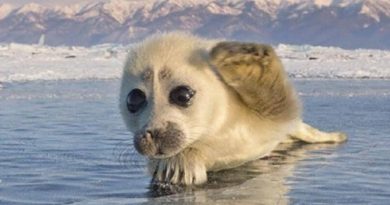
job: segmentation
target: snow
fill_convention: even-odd
[[[0,20],[8,16],[13,9],[13,7],[9,4],[0,4]]]
[[[116,47],[107,45],[89,48],[77,47],[42,47],[35,45],[9,44],[7,45],[0,45],[0,82],[17,82],[43,80],[90,79],[108,79],[117,78],[121,75],[123,60],[127,51],[121,47],[121,53],[117,55]]]
[[[47,8],[39,4],[35,3],[30,3],[26,4],[18,9],[17,12],[19,14],[36,13],[43,13],[46,9],[47,11]]]
[[[326,7],[331,5],[333,1],[334,0],[316,0],[314,1],[317,6],[320,7],[325,6]]]
[[[146,1],[148,2],[140,1],[133,1],[113,0],[102,2],[95,3],[97,2],[92,2],[88,4],[81,8],[78,13],[82,19],[85,19],[95,17],[99,15],[99,13],[103,12],[110,15],[120,23],[124,23],[127,19],[140,9],[144,9],[147,13],[153,6],[155,1]]]
[[[132,8],[132,6],[128,4],[124,4],[127,2],[120,0],[113,0],[103,5],[104,10],[108,11],[118,22],[123,23],[126,19],[133,11],[134,13],[134,8]]]
[[[386,0],[366,0],[365,2],[364,0],[362,7],[360,11],[360,14],[363,14],[372,18],[377,22],[380,22],[381,20],[381,16],[390,16],[390,2]]]
[[[358,4],[364,1],[367,1],[365,0],[333,0],[333,3],[331,4],[337,5],[343,7],[348,7],[350,5],[354,4]]]
[[[239,15],[241,12],[241,10],[233,7],[231,7],[224,5],[219,4],[215,2],[211,2],[211,3],[207,5],[207,7],[208,11],[214,14],[224,14],[235,15]]]
[[[361,49],[353,50],[345,50],[340,48],[332,47],[297,46],[280,44],[276,49],[283,62],[288,73],[292,76],[298,78],[325,78],[329,79],[336,78],[361,78],[390,79],[390,64],[387,63],[390,61],[390,51],[380,50]]]
[[[272,18],[277,18],[278,8],[279,10],[280,2],[278,1],[267,0],[264,0],[260,1],[255,1],[256,6],[266,12],[272,16]]]
[[[364,14],[373,18],[376,22],[380,22],[380,18],[379,15],[371,11],[370,7],[366,6],[368,5],[363,5],[360,12],[362,14]]]
[[[69,4],[66,6],[55,6],[52,8],[35,3],[24,4],[22,7],[16,8],[17,13],[27,13],[31,12],[36,13],[41,13],[51,9],[63,14],[68,17],[76,16],[80,13],[82,18],[89,18],[97,16],[102,11],[110,15],[118,21],[122,23],[130,16],[140,9],[149,11],[156,6],[164,3],[178,7],[190,7],[200,5],[206,5],[211,12],[215,13],[236,14],[242,5],[248,1],[232,0],[156,0],[142,1],[130,0],[126,1],[120,0],[104,0],[99,1],[91,1],[83,6],[80,6],[83,4]],[[288,7],[292,5],[300,5],[300,9],[313,9],[313,6],[318,8],[332,6],[347,7],[354,4],[362,6],[360,13],[371,17],[378,21],[378,19],[381,15],[390,16],[390,2],[387,0],[251,0],[260,8],[273,16],[277,15],[278,11],[282,8]],[[9,14],[12,10],[11,4],[0,4],[0,19]]]
[[[73,4],[75,5],[63,6],[57,6],[53,7],[53,10],[57,13],[64,15],[66,17],[70,18],[77,14],[80,10],[81,9],[81,5],[79,4]]]
[[[128,49],[132,46],[121,46],[109,44],[95,46],[90,48],[80,47],[52,47],[33,45],[13,44],[0,44],[0,82],[4,83],[46,80],[67,80],[71,79],[75,80],[88,79],[113,79],[120,78],[122,72],[122,68]],[[355,50],[345,50],[333,47],[318,47],[302,45],[301,46],[280,44],[274,48],[280,56],[289,75],[294,78],[323,78],[327,79],[344,78],[348,79],[353,78],[357,78],[390,79],[390,51],[361,49]]]

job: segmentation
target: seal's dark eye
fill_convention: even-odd
[[[195,95],[196,91],[192,90],[189,86],[182,85],[177,87],[176,87],[170,92],[169,99],[170,103],[178,105],[182,107],[187,107],[191,105],[193,96]]]
[[[146,97],[145,93],[142,90],[138,89],[134,89],[128,94],[127,99],[127,107],[130,113],[135,113],[142,108],[147,104]]]

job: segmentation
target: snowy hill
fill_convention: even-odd
[[[122,72],[122,68],[127,52],[131,47],[118,46],[109,44],[94,46],[90,48],[80,47],[53,47],[17,44],[0,44],[0,84],[5,83],[44,80],[95,79],[116,79],[120,77]],[[319,78],[332,79],[337,78],[346,79],[390,79],[390,68],[388,62],[390,62],[390,51],[362,49],[354,50],[346,50],[338,48],[330,47],[296,46],[292,45],[281,44],[275,47],[275,48],[282,60],[289,75],[293,78]]]
[[[150,1],[120,0],[109,0],[104,2],[96,2],[85,5],[73,5],[62,7],[52,7],[48,8],[34,3],[27,4],[19,8],[14,8],[7,4],[0,4],[0,42],[36,43],[43,33],[46,37],[46,43],[50,45],[76,45],[87,46],[104,43],[131,43],[143,38],[147,35],[154,33],[175,30],[187,30],[207,37],[230,38],[251,41],[260,41],[270,43],[308,44],[349,48],[367,48],[390,49],[390,0],[240,0],[199,0],[154,0]]]

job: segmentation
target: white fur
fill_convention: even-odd
[[[149,167],[151,174],[157,170],[157,180],[164,180],[170,169],[175,172],[170,179],[165,180],[172,183],[197,184],[204,183],[207,179],[206,171],[215,171],[235,167],[251,160],[260,158],[268,154],[303,122],[299,119],[292,120],[285,122],[274,122],[266,119],[262,119],[242,103],[231,89],[227,87],[209,65],[208,52],[216,42],[199,38],[183,33],[171,33],[152,37],[136,46],[130,53],[124,69],[120,95],[120,107],[123,118],[130,131],[134,132],[145,126],[152,127],[157,127],[169,120],[179,124],[183,128],[186,138],[181,150],[177,153],[157,159],[151,159]],[[168,98],[169,92],[174,86],[186,84],[195,88],[197,92],[192,106],[186,109],[179,109],[169,104]],[[126,107],[126,98],[129,91],[135,88],[139,88],[145,91],[148,99],[148,105],[145,110],[138,114],[130,114]],[[157,74],[162,69],[168,69],[172,71],[172,77],[168,80],[159,80]],[[146,83],[142,80],[142,76],[149,68],[154,72],[153,82]],[[184,171],[184,180],[179,180],[179,171]],[[300,138],[298,133],[294,138]]]

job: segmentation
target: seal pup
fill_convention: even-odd
[[[151,36],[131,49],[124,67],[120,91],[120,108],[125,124],[134,135],[133,139],[136,150],[148,158],[148,169],[155,182],[159,183],[189,185],[207,182],[207,173],[239,166],[249,161],[267,156],[279,144],[293,139],[313,143],[327,142],[336,143],[346,140],[346,135],[336,132],[328,133],[318,130],[303,122],[301,115],[301,104],[293,86],[290,82],[279,58],[271,46],[263,44],[212,40],[203,39],[187,33],[175,32]]]

